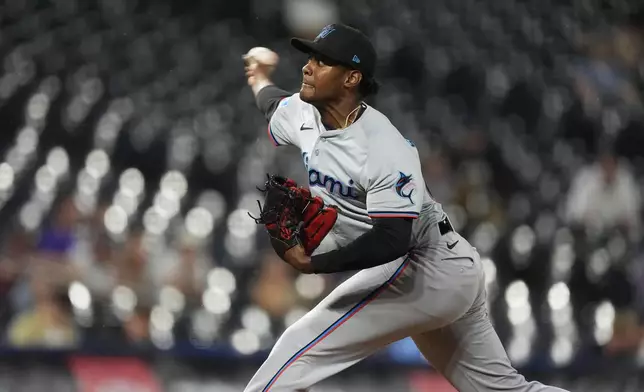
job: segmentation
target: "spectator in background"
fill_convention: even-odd
[[[21,312],[12,320],[8,329],[8,344],[15,347],[69,348],[78,344],[79,336],[75,326],[68,297],[66,291],[60,291],[56,287],[46,280],[36,278],[32,281],[32,292],[34,293],[35,305],[32,309]]]
[[[107,299],[116,286],[117,274],[117,269],[113,257],[113,252],[114,244],[105,232],[91,233],[89,240],[81,247],[77,247],[71,259],[73,265],[77,276],[80,282],[86,285],[92,294],[100,299]]]
[[[165,246],[162,242],[147,246],[147,240],[156,241],[153,237],[148,238],[142,229],[137,228],[129,236],[122,251],[115,255],[114,267],[116,267],[115,280],[117,285],[121,285],[131,288],[138,295],[154,298],[164,286],[173,286],[184,294],[189,299],[199,299],[206,285],[207,274],[213,264],[206,251],[202,242],[184,233],[173,246]]]
[[[141,228],[135,228],[129,235],[121,250],[117,253],[115,261],[116,269],[116,279],[117,285],[121,285],[130,288],[139,296],[150,297],[154,296],[155,283],[153,277],[150,273],[148,263],[148,252],[144,244],[145,234]]]
[[[252,289],[251,295],[253,302],[268,312],[270,316],[275,319],[279,319],[283,317],[296,305],[298,298],[294,284],[294,274],[293,269],[276,255],[272,249],[266,251],[260,265],[260,269],[259,276]]]
[[[71,196],[63,196],[59,203],[55,203],[51,218],[49,222],[45,222],[39,236],[36,247],[39,252],[53,261],[67,261],[68,252],[75,246],[76,238],[75,231],[77,223],[79,219],[79,213]]]
[[[128,343],[139,348],[145,348],[150,342],[150,317],[151,307],[145,304],[137,304],[131,315],[123,322],[123,332]]]
[[[116,250],[113,255],[113,263],[115,270],[115,285],[127,287],[133,291],[136,296],[136,305],[131,314],[124,319],[122,326],[125,337],[129,344],[142,348],[149,344],[149,327],[151,306],[158,293],[158,287],[152,270],[156,267],[146,244],[146,232],[139,226],[135,224],[121,248]]]
[[[31,290],[33,286],[31,280],[33,279],[44,280],[62,290],[66,290],[69,283],[77,278],[77,272],[73,264],[69,262],[71,253],[76,245],[76,226],[79,216],[72,197],[64,192],[54,203],[50,214],[43,224],[39,232],[35,235],[33,248],[31,253],[21,255],[22,262],[21,271],[22,272],[12,290],[11,295],[15,311],[22,311],[32,308],[35,304],[35,295]]]
[[[611,151],[604,151],[594,163],[581,169],[575,176],[572,182],[567,201],[566,216],[570,224],[583,227],[599,235],[615,228],[622,228],[626,230],[630,238],[634,243],[641,238],[641,201],[638,187],[635,179],[628,166],[617,158]]]
[[[628,132],[641,127],[641,117],[643,113],[642,97],[637,84],[640,79],[639,64],[643,54],[641,35],[638,30],[630,26],[618,26],[606,31],[594,31],[586,34],[582,44],[585,55],[578,60],[573,68],[573,79],[576,96],[575,102],[565,116],[562,124],[564,136],[579,143],[577,146],[583,149],[582,153],[595,154],[601,148],[597,144],[598,138],[605,133],[612,135],[625,126]],[[630,146],[626,145],[619,150],[630,153]],[[638,140],[636,133],[627,138]],[[624,145],[622,141],[618,139],[618,145]]]
[[[642,47],[639,36],[635,30],[624,27],[619,27],[607,32],[594,32],[587,35],[585,42],[587,56],[579,62],[576,68],[575,81],[576,90],[584,105],[587,112],[595,112],[603,106],[621,103],[628,105],[633,109],[641,108],[641,98],[634,83],[635,74],[642,51]]]
[[[612,150],[607,148],[600,154],[595,162],[581,169],[573,179],[567,200],[566,217],[570,226],[583,229],[581,243],[587,243],[586,247],[595,242],[622,232],[634,245],[641,239],[641,201],[638,186],[629,166],[615,156]],[[614,265],[602,278],[602,286],[608,287],[603,295],[612,301],[615,307],[615,315],[612,338],[605,347],[605,353],[611,355],[633,355],[639,344],[641,333],[638,323],[636,311],[633,307],[633,295],[638,285],[631,279],[631,274],[618,265]],[[581,272],[572,279],[571,287],[577,293],[572,293],[583,301],[586,295],[579,291],[586,279],[586,272]],[[589,254],[582,256],[583,271],[587,268]]]
[[[69,256],[71,266],[78,280],[87,286],[93,296],[106,300],[116,286],[117,276],[117,266],[115,262],[115,250],[116,245],[105,229],[104,218],[105,213],[110,203],[102,201],[91,214],[84,216],[77,227],[78,233],[75,239],[75,245]]]
[[[12,294],[14,288],[24,273],[27,262],[33,246],[33,239],[29,234],[17,227],[10,227],[2,247],[2,251],[0,255],[0,298],[4,299],[0,306],[0,325],[5,325],[14,309],[19,308],[20,303],[19,299]],[[13,303],[16,299],[19,303]]]
[[[628,309],[616,313],[615,319],[613,325],[613,334],[611,339],[605,347],[605,353],[609,355],[631,354],[635,354],[639,347],[644,335],[644,331],[640,326],[639,316],[636,310]]]
[[[199,298],[205,289],[207,274],[213,264],[208,256],[204,245],[201,241],[187,233],[183,233],[178,242],[177,247],[177,251],[166,252],[165,265],[158,269],[163,274],[158,278],[164,285],[170,285],[176,288],[188,297]]]
[[[70,195],[65,194],[55,203],[49,220],[45,222],[36,242],[36,250],[37,256],[34,260],[34,272],[40,274],[57,286],[66,286],[72,281],[79,277],[74,265],[70,262],[72,253],[77,245],[77,236],[76,231],[80,216],[73,199]]]

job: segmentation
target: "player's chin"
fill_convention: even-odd
[[[305,102],[310,103],[315,101],[315,88],[309,85],[303,84],[302,85],[300,91],[300,96],[301,100]]]

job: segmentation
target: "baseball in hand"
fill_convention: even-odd
[[[273,51],[267,48],[263,47],[253,47],[247,54],[243,56],[244,61],[249,65],[252,65],[252,63],[256,63],[257,65],[262,66],[274,67],[278,64],[279,60],[279,56]]]

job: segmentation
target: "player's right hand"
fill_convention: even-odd
[[[270,80],[270,76],[274,70],[279,60],[279,56],[272,50],[262,47],[254,47],[242,57],[244,61],[245,66],[244,68],[248,85],[253,86]]]

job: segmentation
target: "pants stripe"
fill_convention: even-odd
[[[278,371],[269,382],[263,390],[263,392],[268,392],[272,386],[290,365],[291,365],[307,352],[328,336],[372,301],[379,295],[398,278],[409,264],[409,258],[407,258],[401,264],[390,278],[360,301],[351,309],[347,312],[313,340],[293,355]]]

